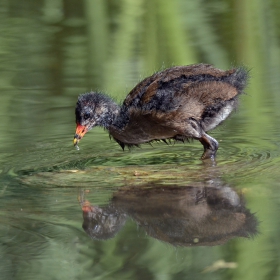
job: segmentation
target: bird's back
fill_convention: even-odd
[[[209,120],[214,113],[227,106],[226,102],[230,103],[226,111],[226,117],[236,105],[236,97],[242,92],[246,85],[248,75],[248,71],[242,67],[224,71],[207,64],[196,64],[198,65],[181,66],[173,67],[157,73],[145,79],[132,89],[124,101],[124,106],[134,112],[138,111],[142,114],[159,114],[163,113],[167,114],[172,112],[177,111],[177,117],[182,118],[193,117],[199,119],[205,119]],[[215,126],[211,125],[211,129]]]

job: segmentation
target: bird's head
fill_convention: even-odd
[[[76,116],[76,131],[74,137],[74,145],[76,146],[81,138],[91,129],[96,126],[101,126],[107,129],[111,125],[118,111],[118,105],[109,97],[103,94],[95,92],[89,92],[91,93],[86,93],[79,96],[76,106],[75,112]]]

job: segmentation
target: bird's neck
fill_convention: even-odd
[[[103,116],[101,126],[108,130],[110,130],[110,128],[112,125],[115,119],[119,116],[120,112],[120,106],[112,100],[111,102],[106,105],[107,109]]]

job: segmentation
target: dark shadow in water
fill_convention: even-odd
[[[245,202],[242,195],[227,185],[211,181],[212,182],[193,184],[192,186],[162,185],[146,185],[122,188],[115,192],[110,202],[106,207],[102,207],[91,205],[90,202],[84,199],[84,192],[81,193],[80,200],[83,212],[83,228],[88,235],[93,239],[104,240],[114,237],[124,225],[128,217],[132,218],[137,224],[137,225],[145,230],[147,234],[157,239],[171,244],[175,246],[211,246],[223,244],[229,240],[236,237],[244,237],[248,238],[256,234],[258,222],[256,217],[245,206]]]

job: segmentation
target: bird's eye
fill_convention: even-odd
[[[90,113],[85,113],[83,117],[85,121],[86,120],[90,118]]]

